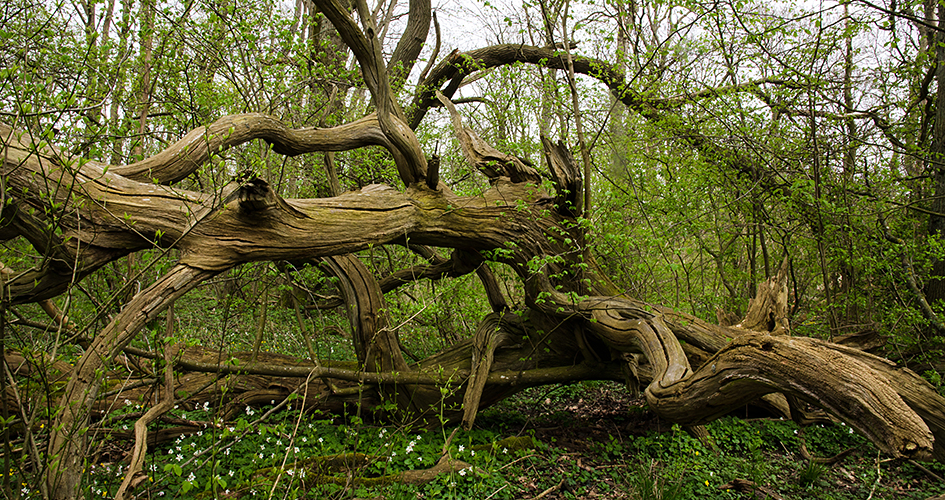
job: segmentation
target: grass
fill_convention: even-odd
[[[624,388],[610,384],[584,383],[556,390],[532,389],[483,412],[473,431],[457,431],[444,450],[465,465],[418,486],[392,481],[398,474],[432,468],[440,457],[452,430],[418,431],[396,426],[377,427],[352,419],[342,424],[325,415],[302,414],[289,403],[263,421],[258,421],[270,408],[250,408],[230,425],[211,427],[150,450],[145,469],[149,478],[135,490],[140,498],[483,498],[562,498],[669,499],[691,498],[728,499],[759,497],[794,499],[926,498],[945,492],[945,486],[929,474],[945,475],[942,464],[916,464],[883,458],[866,440],[843,425],[814,426],[800,431],[792,421],[726,417],[708,426],[718,449],[710,450],[678,426],[666,424],[627,395]],[[124,463],[91,464],[86,488],[90,498],[112,497],[120,484]],[[799,453],[802,437],[814,456],[831,456],[850,447],[858,450],[831,467],[803,460]],[[177,416],[213,422],[213,408],[198,408]]]

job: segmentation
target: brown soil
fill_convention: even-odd
[[[531,390],[526,395],[502,403],[490,411],[485,412],[476,422],[477,427],[490,428],[505,428],[511,433],[523,433],[531,431],[538,440],[555,445],[570,453],[586,453],[593,444],[605,442],[612,436],[622,440],[630,436],[641,436],[653,431],[659,432],[670,429],[671,425],[646,408],[645,400],[641,397],[632,397],[624,387],[614,384],[608,384],[582,390],[580,395],[563,395],[554,391]]]

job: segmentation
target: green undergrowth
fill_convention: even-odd
[[[145,468],[148,477],[134,490],[138,498],[383,498],[387,499],[444,498],[594,498],[661,499],[718,498],[850,499],[887,498],[925,499],[945,492],[945,486],[934,477],[945,475],[942,464],[916,464],[883,456],[859,434],[842,424],[817,425],[801,429],[791,421],[727,417],[707,425],[716,447],[706,447],[680,427],[662,423],[644,407],[630,405],[629,410],[603,416],[586,411],[590,404],[605,409],[610,402],[596,398],[621,389],[592,384],[578,384],[552,394],[533,389],[482,412],[476,430],[417,431],[403,426],[373,426],[353,418],[342,424],[326,415],[301,413],[289,403],[259,423],[259,418],[272,408],[249,408],[232,424],[207,427],[149,450]],[[114,497],[127,463],[92,464],[85,488],[90,498]],[[814,457],[830,457],[853,448],[853,452],[831,465],[807,461],[800,456],[803,443]],[[409,484],[442,459],[444,448],[451,467],[440,466],[439,474],[422,484]],[[213,408],[199,408],[188,412],[175,411],[181,418],[214,422]]]

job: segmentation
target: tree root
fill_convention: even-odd
[[[799,453],[801,457],[809,462],[825,465],[831,465],[836,464],[857,450],[857,448],[849,448],[831,457],[816,457],[811,455],[808,450],[805,443],[802,441],[799,448]]]
[[[774,500],[783,500],[783,497],[782,497],[772,490],[766,487],[758,485],[752,481],[737,478],[719,487],[719,489],[724,490],[733,489],[738,492],[752,494],[752,498],[758,498],[755,492],[763,494],[764,496],[760,498],[770,498]]]
[[[358,476],[352,473],[361,467],[381,461],[386,461],[387,458],[355,453],[309,458],[303,461],[287,465],[285,469],[273,468],[260,469],[257,473],[257,478],[252,485],[240,488],[234,496],[240,496],[253,489],[273,484],[280,475],[290,474],[298,480],[303,488],[310,488],[322,484],[333,484],[343,486],[357,486],[382,487],[398,484],[422,485],[430,482],[440,475],[458,473],[464,470],[484,474],[485,472],[464,461],[453,459],[447,454],[441,457],[434,466],[426,469],[411,470],[375,477]]]

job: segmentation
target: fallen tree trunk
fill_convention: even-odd
[[[205,393],[231,408],[301,391],[314,407],[353,404],[412,425],[473,424],[476,412],[528,386],[595,378],[623,380],[632,373],[640,374],[649,406],[667,420],[696,426],[769,393],[791,394],[848,422],[893,457],[942,458],[940,436],[945,435],[945,400],[916,374],[859,351],[815,340],[789,337],[784,276],[763,285],[744,320],[734,327],[724,327],[622,296],[596,267],[587,247],[576,190],[580,175],[564,145],[542,140],[555,192],[548,193],[536,168],[489,146],[465,126],[442,92],[437,99],[449,109],[466,158],[489,179],[490,188],[476,196],[456,196],[440,181],[435,162],[429,164],[392,93],[370,19],[363,19],[364,33],[337,2],[318,2],[355,53],[379,112],[333,129],[291,129],[274,118],[257,114],[229,116],[189,134],[162,153],[133,165],[117,166],[70,158],[50,145],[0,123],[2,175],[10,201],[3,207],[0,239],[25,238],[43,258],[37,267],[3,275],[3,306],[48,300],[120,257],[152,247],[179,252],[179,260],[153,284],[137,294],[93,337],[75,367],[63,368],[68,381],[58,396],[48,444],[46,486],[53,498],[78,496],[93,416],[97,416],[107,371],[148,322],[206,279],[244,263],[258,261],[314,261],[322,258],[339,284],[339,302],[348,306],[357,363],[341,365],[320,360],[232,363],[186,351],[175,363],[181,369],[206,372],[186,382],[211,388],[224,373],[246,388],[224,403],[221,392]],[[478,272],[492,308],[474,337],[411,365],[405,361],[396,333],[385,316],[385,293],[415,274],[395,273],[384,285],[352,254],[376,245],[424,245],[454,249],[449,270],[439,261],[423,267],[420,276],[439,277]],[[389,150],[406,188],[375,185],[324,199],[282,199],[268,182],[246,171],[217,193],[193,192],[173,186],[219,152],[255,138],[270,142],[275,152],[289,155],[378,145]],[[486,267],[483,251],[494,251],[493,258],[509,265],[525,285],[526,310],[511,311]],[[468,68],[464,65],[446,66],[430,77],[457,85]],[[599,71],[580,58],[575,70],[593,72],[616,86],[618,75]],[[105,397],[106,404],[151,389],[143,386]],[[551,50],[521,47],[516,52],[527,61]],[[280,377],[281,384],[253,385],[252,374]],[[503,54],[482,53],[481,60],[507,60],[509,47],[501,47]],[[625,95],[644,112],[656,109]],[[635,370],[638,357],[648,364]]]

